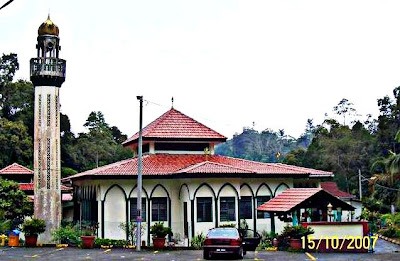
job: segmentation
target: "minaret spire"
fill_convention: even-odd
[[[174,107],[174,97],[171,98],[172,106],[171,108],[173,109]]]
[[[48,18],[45,22],[41,24],[38,30],[37,45],[37,57],[30,60],[30,76],[35,89],[34,130],[34,217],[45,220],[46,224],[46,231],[39,236],[39,242],[46,243],[52,242],[52,237],[51,232],[59,228],[61,221],[61,177],[60,116],[59,89],[65,80],[66,61],[59,58],[60,47],[59,42],[59,29],[50,19],[50,14],[48,14]]]

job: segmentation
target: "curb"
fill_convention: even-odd
[[[398,239],[389,238],[380,234],[377,234],[378,237],[386,241],[393,243],[397,245],[400,245],[400,240]]]

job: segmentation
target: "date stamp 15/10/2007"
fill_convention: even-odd
[[[341,238],[337,236],[314,238],[311,234],[307,237],[301,237],[302,243],[302,249],[316,250],[320,249],[321,242],[325,249],[338,250],[359,250],[363,249],[365,250],[374,249],[378,236],[345,236]]]

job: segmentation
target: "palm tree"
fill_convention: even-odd
[[[396,153],[390,150],[389,151],[389,156],[386,158],[382,158],[378,160],[373,163],[372,167],[373,171],[376,167],[380,166],[384,168],[384,173],[379,174],[375,174],[374,177],[376,177],[372,182],[374,183],[378,181],[381,181],[388,184],[392,186],[394,184],[394,180],[396,180],[400,178],[400,153]],[[400,143],[400,129],[395,136],[395,141]]]

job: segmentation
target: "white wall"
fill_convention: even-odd
[[[105,199],[104,208],[104,220],[105,232],[104,234],[105,238],[118,239],[126,239],[126,235],[123,230],[120,229],[119,226],[121,222],[126,222],[126,209],[125,196],[123,191],[119,188],[115,186],[110,190],[109,190]]]
[[[195,178],[189,179],[143,179],[143,187],[147,191],[149,198],[151,193],[153,197],[167,197],[167,191],[171,199],[171,227],[175,235],[179,234],[182,240],[184,235],[183,212],[183,202],[187,202],[188,206],[188,225],[189,238],[192,237],[191,233],[192,229],[191,218],[191,202],[197,189],[196,197],[212,197],[212,222],[197,222],[197,203],[194,199],[194,219],[195,235],[200,232],[207,233],[209,229],[215,227],[215,204],[217,204],[218,210],[218,224],[231,223],[238,224],[238,199],[235,190],[238,192],[239,196],[252,196],[251,190],[255,196],[267,195],[272,196],[266,186],[259,186],[263,183],[268,184],[273,193],[277,188],[277,193],[282,192],[287,186],[277,186],[283,182],[292,188],[293,184],[292,179],[282,179],[254,178],[250,179],[230,178],[209,178],[205,179]],[[125,197],[122,191],[118,187],[114,187],[108,192],[104,205],[105,231],[104,235],[106,238],[125,239],[126,235],[118,226],[121,222],[125,222],[126,212]],[[113,184],[119,184],[122,188],[127,197],[132,190],[131,198],[137,198],[137,193],[136,189],[132,191],[136,183],[134,179],[131,180],[115,180],[81,181],[80,186],[95,185],[99,185],[98,201],[99,199],[98,217],[100,226],[99,233],[101,237],[101,204],[100,200],[104,199],[105,193]],[[235,214],[236,220],[232,222],[221,222],[219,219],[219,199],[215,203],[213,194],[217,195],[220,190],[219,197],[223,197],[227,196],[235,198]],[[257,219],[257,229],[260,233],[263,230],[271,231],[270,219]],[[285,224],[276,218],[276,232],[280,232]],[[144,220],[145,230],[142,240],[147,241],[147,224]],[[254,219],[247,219],[248,226],[253,229],[254,223]],[[235,189],[230,186],[226,186],[220,191],[221,187],[226,183],[231,184]],[[151,218],[151,206],[147,211],[147,216]],[[181,187],[182,184],[187,184],[190,193],[187,192],[186,186]],[[204,185],[199,190],[198,187],[204,183],[208,184],[210,187]],[[166,191],[161,187],[156,185],[161,184],[165,187]],[[250,188],[246,186],[240,187],[244,183],[248,184]],[[147,197],[143,191],[142,197]],[[163,223],[168,226],[168,220]],[[179,199],[179,191],[181,188],[181,194]],[[128,203],[128,212],[130,207]],[[158,187],[153,191],[156,186]]]

